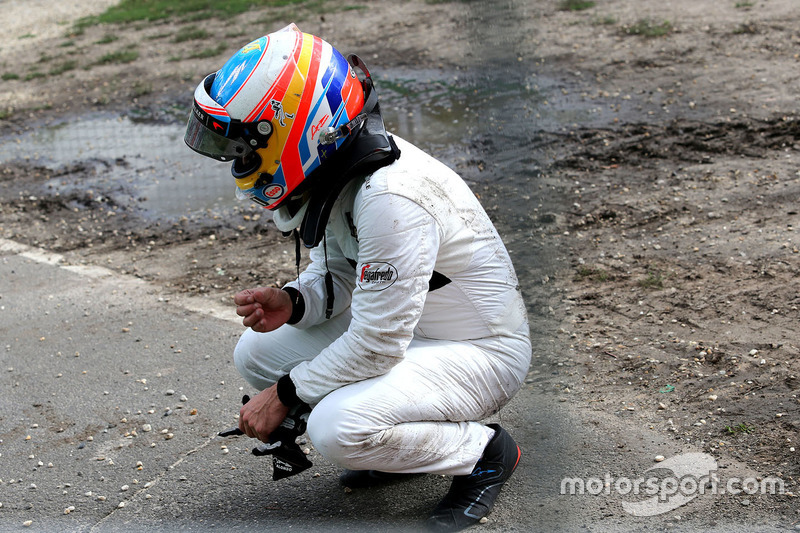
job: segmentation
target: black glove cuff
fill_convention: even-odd
[[[277,394],[280,401],[290,409],[305,404],[296,394],[296,387],[291,379],[289,374],[286,374],[277,381]]]
[[[292,314],[286,324],[292,325],[298,323],[303,318],[305,311],[305,305],[303,296],[298,290],[293,287],[283,287],[283,290],[290,295],[292,303]]]

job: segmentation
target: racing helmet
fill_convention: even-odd
[[[188,146],[200,154],[222,161],[232,161],[231,171],[237,186],[237,196],[244,196],[273,211],[299,197],[308,187],[307,178],[348,141],[349,136],[363,121],[364,89],[354,70],[342,54],[321,38],[301,32],[293,23],[281,30],[262,37],[244,46],[216,72],[209,75],[197,86],[184,140]]]

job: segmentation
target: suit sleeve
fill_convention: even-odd
[[[315,358],[296,366],[290,374],[299,398],[312,405],[317,403],[330,392],[348,384],[384,374],[402,360],[423,309],[441,238],[438,227],[432,216],[423,208],[409,199],[385,192],[361,201],[354,215],[354,221],[358,231],[359,252],[351,303],[352,319],[349,329]]]

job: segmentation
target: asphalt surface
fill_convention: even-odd
[[[368,531],[419,531],[427,514],[446,491],[450,480],[440,476],[422,476],[386,487],[348,491],[338,483],[338,471],[301,438],[315,466],[293,478],[272,482],[270,460],[249,454],[256,442],[246,437],[221,438],[216,433],[235,424],[241,396],[250,391],[235,371],[231,354],[242,328],[232,309],[219,309],[202,299],[169,298],[156,286],[97,267],[64,266],[60,257],[0,239],[0,530],[5,531]],[[621,511],[614,496],[561,495],[560,484],[565,477],[641,472],[652,466],[653,457],[689,450],[649,429],[600,418],[587,406],[574,406],[545,391],[538,379],[532,379],[508,407],[495,418],[515,436],[524,451],[523,460],[486,523],[473,528],[479,531],[542,531],[735,530],[730,523],[703,520],[703,502],[657,517],[633,517]],[[552,360],[533,359],[541,375],[557,376],[559,370]],[[697,517],[689,524],[680,514]],[[757,530],[770,530],[763,521]]]

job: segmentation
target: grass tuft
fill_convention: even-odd
[[[606,270],[584,266],[582,266],[577,270],[575,279],[578,281],[588,280],[599,283],[607,281],[612,278]]]
[[[649,38],[661,37],[670,34],[673,30],[673,26],[671,22],[665,21],[659,24],[649,19],[642,19],[630,26],[623,26],[623,33],[630,35],[636,35]]]
[[[203,29],[193,25],[191,26],[181,27],[178,31],[173,39],[174,43],[184,42],[192,40],[203,40],[212,37],[210,33],[204,29]]]
[[[67,72],[75,69],[77,65],[77,61],[73,60],[69,60],[53,67],[49,72],[50,75],[59,75],[65,72]]]
[[[563,11],[581,11],[586,10],[592,8],[596,5],[596,2],[589,0],[563,0],[560,4],[559,9]]]
[[[656,270],[650,270],[645,278],[639,280],[638,285],[643,288],[648,289],[662,289],[664,285],[665,278],[664,274],[660,271]]]
[[[128,63],[135,61],[139,56],[139,52],[136,50],[119,50],[117,51],[108,53],[99,58],[96,64]]]
[[[743,433],[748,434],[754,432],[756,428],[753,426],[749,426],[745,423],[741,423],[734,426],[725,426],[726,429],[729,434],[739,434]]]

